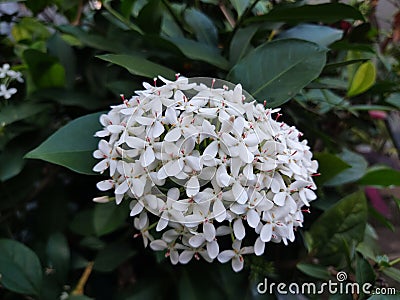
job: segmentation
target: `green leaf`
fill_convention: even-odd
[[[230,0],[230,1],[232,5],[235,9],[237,11],[238,17],[241,17],[250,3],[250,0]]]
[[[396,268],[390,267],[388,268],[383,269],[383,273],[387,276],[397,281],[398,282],[400,282],[400,270]]]
[[[388,98],[387,97],[385,101],[390,104],[398,108],[399,110],[400,108],[400,93],[395,93],[391,94]]]
[[[33,295],[38,296],[42,287],[42,268],[38,258],[33,251],[21,243],[10,239],[0,239],[0,273],[1,275],[0,282],[5,288],[20,294]]]
[[[176,72],[170,69],[160,65],[152,62],[144,58],[140,57],[122,54],[108,54],[104,55],[95,56],[101,59],[123,67],[128,70],[132,74],[152,78],[156,77],[160,75],[170,79],[174,78]]]
[[[367,59],[349,59],[351,60],[347,60],[339,62],[326,64],[326,65],[324,68],[324,70],[330,70],[354,64],[362,63],[367,61]]]
[[[357,192],[344,198],[322,214],[312,225],[310,229],[307,233],[308,249],[315,251],[317,256],[324,260],[325,263],[332,263],[336,264],[340,262],[344,255],[344,245],[350,245],[362,241],[367,222],[367,205],[365,196],[363,192]]]
[[[360,94],[366,91],[374,85],[376,78],[376,69],[374,65],[371,61],[368,61],[360,65],[354,75],[352,79],[347,93],[348,97],[352,97]]]
[[[166,41],[167,40],[173,43],[187,58],[195,60],[203,61],[215,66],[224,70],[228,70],[229,66],[228,62],[225,58],[221,56],[219,48],[214,47],[188,39],[184,38],[176,37],[166,37]]]
[[[46,140],[39,146],[28,153],[25,157],[33,159],[39,159],[66,167],[76,172],[90,175],[95,174],[92,169],[96,162],[92,155],[93,151],[97,148],[98,139],[93,136],[95,132],[101,129],[101,125],[99,122],[99,118],[102,112],[86,115],[72,121],[57,131]]]
[[[332,23],[346,19],[365,20],[360,11],[349,5],[338,3],[325,3],[327,4],[309,5],[305,5],[297,7],[278,7],[272,10],[268,14],[247,19],[245,23],[254,22],[284,22],[293,24],[305,22],[315,22]]]
[[[55,277],[56,277],[59,284],[62,285],[66,283],[69,270],[70,256],[70,251],[69,246],[67,240],[63,234],[59,233],[55,233],[50,236],[47,243],[46,252],[48,260],[48,267],[54,270]]]
[[[299,263],[296,265],[299,270],[303,272],[303,273],[315,278],[326,280],[330,279],[330,275],[326,267],[325,267],[318,265],[311,264],[305,263]]]
[[[19,147],[15,147],[11,148],[8,144],[7,151],[2,152],[0,155],[0,166],[1,164],[0,173],[0,181],[5,181],[19,174],[24,166],[25,162],[23,158],[25,154],[25,150]]]
[[[119,228],[124,224],[126,220],[129,215],[129,205],[128,200],[118,205],[113,201],[107,203],[97,204],[95,208],[94,215],[94,228],[97,235],[98,236],[104,235],[114,231]]]
[[[34,18],[25,17],[15,23],[11,30],[11,33],[16,43],[18,43],[22,41],[26,41],[45,40],[50,36],[50,33],[46,26]]]
[[[300,39],[308,41],[313,42],[320,45],[325,47],[341,39],[343,35],[343,31],[326,26],[310,24],[301,24],[280,33],[278,37],[279,39],[284,38],[293,38]]]
[[[346,149],[341,153],[337,156],[351,167],[338,174],[323,184],[326,186],[335,186],[342,185],[348,183],[354,182],[363,177],[366,172],[368,164],[364,157],[358,154]]]
[[[0,114],[0,126],[5,126],[17,121],[23,120],[40,112],[43,111],[49,107],[48,105],[29,102],[23,102],[25,103],[17,104],[11,103],[1,109]]]
[[[314,153],[314,157],[318,162],[319,166],[318,171],[321,175],[315,178],[318,185],[322,184],[348,168],[351,166],[349,165],[337,156],[333,154],[327,153]]]
[[[58,58],[59,61],[62,65],[65,71],[65,75],[67,88],[71,88],[74,86],[76,79],[76,57],[73,48],[66,42],[62,38],[60,34],[56,33],[47,41],[47,45],[49,53],[50,54]]]
[[[28,49],[23,52],[23,57],[28,66],[29,76],[30,74],[30,79],[34,84],[35,86],[28,89],[32,92],[36,88],[63,87],[65,84],[65,71],[63,66],[59,63],[58,59],[45,53],[32,49]]]
[[[369,262],[364,258],[361,255],[357,254],[356,257],[356,280],[360,287],[367,283],[371,284],[371,286],[373,286],[375,282],[375,274],[374,270]],[[364,294],[361,288],[360,291],[360,296],[361,298],[365,295]]]
[[[234,35],[231,42],[229,52],[230,63],[235,63],[239,61],[242,57],[246,55],[249,50],[251,49],[251,45],[250,44],[251,40],[257,31],[258,30],[258,26],[250,26],[243,28],[239,28]]]
[[[136,253],[130,244],[119,242],[107,245],[104,249],[99,252],[95,259],[93,269],[97,271],[104,272],[111,272],[117,268],[121,264],[131,257]]]
[[[377,168],[372,168],[368,170],[364,176],[358,181],[359,184],[373,186],[382,186],[386,187],[391,186],[400,186],[400,171],[398,171],[394,169],[386,167],[375,167]]]
[[[234,66],[228,75],[229,80],[237,83],[241,83],[245,89],[261,102],[267,100],[268,107],[275,107],[284,103],[294,96],[300,89],[304,87],[319,75],[326,61],[326,50],[313,43],[305,41],[286,39],[266,43],[258,47],[249,53]]]
[[[341,109],[344,107],[349,105],[349,103],[341,97],[331,91],[332,90],[326,89],[309,89],[305,95],[307,99],[307,100],[315,102],[318,106],[319,110],[319,113],[323,114],[326,113],[332,109],[336,108],[337,109]]]
[[[217,46],[218,42],[218,32],[215,26],[208,16],[204,14],[198,10],[193,8],[189,8],[184,11],[184,19],[186,23],[190,26],[195,35],[197,40],[200,42],[207,44],[211,46]]]
[[[85,236],[88,236],[95,235],[94,222],[94,209],[89,209],[91,210],[85,210],[78,212],[72,220],[69,226],[70,230],[77,234]]]

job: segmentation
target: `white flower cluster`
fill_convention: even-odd
[[[312,176],[316,173],[318,165],[313,159],[306,140],[298,140],[302,135],[296,128],[279,121],[279,109],[266,109],[264,105],[246,101],[240,84],[233,88],[213,88],[214,81],[210,79],[211,87],[196,83],[189,83],[188,78],[178,77],[175,82],[159,77],[165,84],[159,87],[144,83],[145,90],[137,91],[135,96],[112,108],[110,112],[101,116],[100,120],[104,128],[95,135],[103,138],[93,156],[101,160],[92,170],[103,173],[108,168],[111,178],[98,183],[97,187],[102,191],[114,189],[117,205],[124,199],[131,201],[131,216],[136,216],[133,224],[143,238],[145,247],[149,244],[153,250],[166,252],[173,264],[189,262],[193,257],[210,262],[217,258],[222,264],[231,260],[233,270],[237,272],[243,268],[243,254],[263,255],[266,242],[286,242],[295,240],[294,230],[303,223],[302,207],[316,198]],[[233,244],[231,249],[221,251],[220,247],[225,244]],[[149,212],[157,217],[155,223],[151,224]],[[244,239],[252,230],[254,240]],[[158,240],[149,232],[153,227]],[[100,197],[96,201],[101,202],[108,198]],[[242,248],[242,242],[248,245]]]
[[[10,65],[6,63],[1,67],[0,68],[0,97],[2,97],[5,99],[10,99],[13,94],[17,93],[17,89],[15,88],[9,88],[9,84],[13,81],[15,80],[19,82],[23,82],[22,74],[19,72],[10,69]]]

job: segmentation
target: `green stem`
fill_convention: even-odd
[[[392,267],[396,264],[400,262],[400,257],[390,262],[389,265]]]

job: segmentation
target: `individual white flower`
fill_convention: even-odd
[[[302,226],[303,220],[302,207],[316,199],[313,174],[317,172],[318,163],[312,160],[312,154],[306,140],[301,140],[302,134],[294,127],[279,121],[281,109],[271,109],[255,102],[247,102],[240,84],[230,89],[227,84],[222,88],[214,88],[215,80],[211,80],[209,85],[177,76],[177,80],[173,82],[159,76],[164,85],[143,83],[144,90],[136,91],[134,96],[127,100],[123,95],[121,104],[112,106],[110,111],[99,118],[103,128],[95,134],[102,139],[93,155],[100,160],[92,170],[103,174],[108,168],[110,177],[96,184],[100,191],[114,190],[116,204],[126,199],[130,201],[131,216],[135,217],[134,224],[143,237],[145,245],[152,240],[150,229],[161,233],[161,238],[150,243],[150,248],[156,251],[165,251],[173,264],[189,262],[192,258],[203,259],[210,262],[217,258],[221,262],[232,260],[232,268],[237,272],[243,268],[243,254],[263,255],[267,242],[292,242],[295,238],[295,229]],[[224,249],[223,239],[217,237],[226,235],[234,239],[232,249]],[[241,248],[241,241],[254,246]],[[99,202],[108,198],[97,197]]]
[[[13,94],[17,93],[17,89],[15,88],[6,88],[8,87],[4,84],[0,84],[0,97],[4,97],[6,99],[10,99]]]
[[[232,245],[233,250],[227,250],[223,251],[218,255],[218,259],[221,263],[225,263],[231,260],[232,268],[235,272],[238,272],[242,270],[244,265],[244,260],[243,255],[248,254],[254,253],[254,248],[251,246],[241,248],[241,241],[239,240],[235,240]]]
[[[7,75],[7,71],[8,73],[10,69],[10,65],[6,63],[1,67],[0,68],[0,78],[5,78]]]

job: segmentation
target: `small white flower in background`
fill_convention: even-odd
[[[240,83],[230,90],[226,85],[222,88],[214,88],[215,80],[209,78],[209,85],[178,76],[175,82],[159,77],[164,84],[160,86],[144,83],[145,90],[137,91],[131,99],[122,98],[123,104],[112,106],[110,112],[101,116],[100,121],[104,128],[96,133],[100,139],[98,149],[94,153],[94,157],[100,160],[93,170],[100,173],[108,173],[111,178],[99,182],[97,186],[102,191],[113,190],[117,205],[122,201],[130,201],[131,216],[135,216],[134,226],[139,232],[134,236],[142,236],[145,247],[149,244],[154,251],[165,251],[173,264],[186,264],[193,258],[211,262],[216,259],[222,263],[231,260],[233,271],[238,272],[244,268],[244,254],[262,255],[270,242],[292,242],[295,238],[295,229],[302,226],[303,219],[302,208],[316,199],[313,176],[317,171],[318,163],[312,160],[312,154],[306,140],[299,140],[302,135],[296,128],[280,121],[280,109],[270,109],[259,103],[246,101]],[[106,202],[107,198],[95,198],[96,202]]]
[[[9,85],[14,81],[17,81],[21,83],[24,81],[21,73],[10,69],[10,65],[6,63],[1,67],[0,68],[0,97],[2,97],[6,100],[11,98],[12,96],[13,95],[17,93],[17,89],[12,87],[10,89]]]

